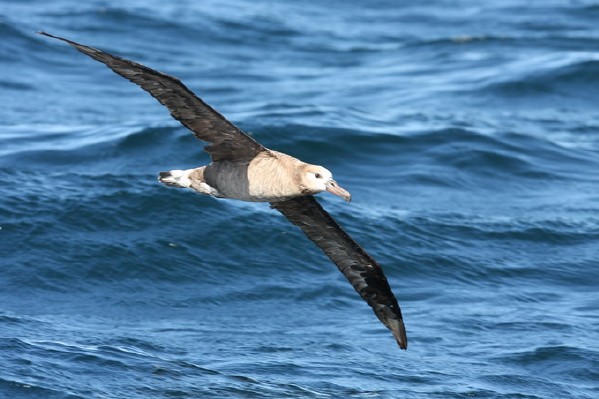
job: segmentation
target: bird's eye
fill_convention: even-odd
[[[317,173],[316,172],[315,176],[318,180],[319,179],[322,177],[321,174]]]

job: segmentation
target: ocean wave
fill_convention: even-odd
[[[481,90],[489,91],[497,95],[507,97],[538,96],[544,96],[548,94],[565,95],[574,91],[579,96],[583,95],[592,96],[599,88],[599,61],[591,53],[585,54],[583,53],[579,55],[575,54],[570,56],[574,60],[565,62],[561,59],[555,66],[541,64],[536,68],[529,68],[521,71],[522,75],[515,77],[508,75],[505,81],[490,84]]]
[[[436,172],[428,175],[416,165],[426,163],[428,169],[435,165],[477,175],[499,178],[506,175],[535,180],[580,178],[569,173],[567,165],[595,165],[593,154],[556,145],[546,139],[511,132],[493,135],[460,128],[452,128],[420,132],[395,134],[334,127],[285,124],[283,125],[249,126],[254,137],[273,148],[291,154],[312,163],[325,163],[331,168],[349,168],[346,173],[365,167],[375,167],[377,163],[383,163],[391,167],[386,174],[389,178],[414,172],[408,178],[423,182],[435,182]],[[21,165],[30,170],[52,167],[56,172],[70,168],[79,173],[126,173],[158,173],[155,165],[162,164],[164,169],[183,168],[209,162],[208,156],[201,150],[204,145],[185,129],[176,125],[172,127],[123,126],[57,129],[51,134],[30,132],[27,126],[11,128],[6,138],[3,157],[0,162],[3,166]],[[31,141],[33,145],[23,146],[23,141]]]
[[[20,397],[25,397],[33,395],[40,397],[51,399],[83,399],[85,397],[70,393],[67,389],[63,390],[46,387],[42,383],[25,382],[16,376],[15,379],[8,379],[0,378],[0,389],[2,389],[3,394],[10,395],[6,397],[11,397],[15,398]]]
[[[592,385],[599,375],[596,371],[599,363],[593,353],[587,349],[565,345],[548,345],[534,348],[517,353],[513,352],[505,356],[500,356],[498,360],[505,364],[512,365],[523,369],[532,374],[538,374],[542,372],[545,375],[551,375],[563,381],[570,386],[567,393],[571,393],[579,390],[575,387],[579,382],[584,381],[588,384]],[[565,389],[556,385],[556,389]]]

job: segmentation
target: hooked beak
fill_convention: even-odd
[[[338,196],[342,197],[346,202],[350,202],[351,200],[351,194],[347,191],[338,185],[336,181],[331,179],[326,185],[326,190],[331,193]]]

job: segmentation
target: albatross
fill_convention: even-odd
[[[370,306],[378,318],[392,333],[400,349],[407,349],[407,338],[400,308],[382,268],[364,249],[353,240],[317,201],[313,195],[326,191],[340,197],[349,203],[351,195],[334,180],[331,172],[322,166],[311,165],[289,155],[266,148],[245,133],[197,96],[176,78],[140,64],[67,39],[44,32],[37,33],[66,42],[82,53],[104,64],[117,74],[140,86],[169,110],[170,114],[198,138],[209,144],[203,148],[210,155],[211,164],[196,168],[159,173],[159,181],[169,186],[188,188],[205,195],[221,198],[257,202],[267,202],[295,225],[328,256],[359,294]]]

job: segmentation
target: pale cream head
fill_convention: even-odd
[[[338,196],[342,197],[345,201],[349,202],[351,201],[351,197],[350,193],[338,185],[336,181],[332,178],[332,173],[324,167],[315,165],[306,165],[303,171],[301,178],[302,186],[309,192],[314,194],[326,191]]]

